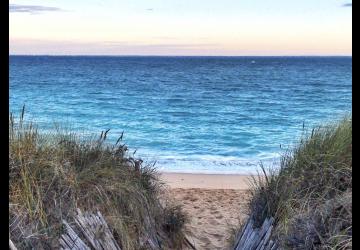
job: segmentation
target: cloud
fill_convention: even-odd
[[[144,44],[131,42],[103,41],[94,42],[76,41],[45,40],[37,39],[13,39],[9,38],[9,54],[14,55],[84,55],[193,55],[202,52],[205,54],[213,53],[220,45],[216,46],[216,44],[204,44],[200,43],[196,44],[176,43],[156,44]]]
[[[31,39],[19,39],[9,38],[9,55],[98,55],[115,56],[119,55],[126,56],[135,56],[133,55],[150,56],[154,55],[161,56],[242,56],[265,55],[271,56],[278,55],[297,55],[301,56],[308,55],[341,55],[352,56],[351,49],[346,47],[338,49],[323,49],[307,48],[301,49],[295,46],[284,50],[279,47],[272,47],[270,49],[266,43],[266,47],[258,48],[249,47],[245,44],[236,48],[228,48],[223,44],[204,44],[200,43],[196,44],[177,43],[159,44],[146,44],[136,43],[132,41],[125,42],[107,41],[99,41],[89,42],[77,40],[53,40]]]
[[[55,7],[44,6],[34,5],[25,5],[13,4],[9,4],[9,12],[26,13],[37,14],[43,12],[50,12],[59,11],[63,11],[62,9]]]
[[[345,4],[341,5],[344,7],[352,7],[352,3],[347,3]]]
[[[185,48],[183,49],[190,48],[197,48],[204,47],[202,48],[220,46],[219,44],[213,43],[169,43],[149,44],[142,44],[125,42],[107,41],[103,42],[102,41],[102,46],[106,46],[109,48],[120,48],[118,47],[127,48],[142,48],[146,49],[157,48],[167,48],[176,49]]]

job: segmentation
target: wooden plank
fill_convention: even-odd
[[[248,226],[245,231],[241,238],[237,247],[236,250],[242,250],[246,241],[248,237],[251,233],[253,229],[253,221],[250,217],[249,219],[249,223]]]
[[[106,231],[106,235],[107,237],[111,242],[115,250],[116,249],[120,249],[120,247],[117,243],[113,237],[112,233],[111,233],[110,229],[107,224],[104,218],[100,212],[99,211],[97,212],[99,221],[102,222],[105,227]]]
[[[66,244],[63,240],[62,238],[59,239],[60,249],[66,249]]]
[[[70,249],[76,249],[80,250],[85,249],[90,250],[90,249],[81,239],[74,231],[70,226],[65,220],[63,220],[63,224],[65,225],[67,232],[67,234],[62,236],[64,236],[64,237],[68,236],[69,240],[68,242],[72,241],[73,247]]]
[[[66,242],[66,240],[65,242],[62,238],[62,235],[61,238],[59,240],[60,246],[61,248],[59,249],[63,249],[66,250],[70,249],[70,248]]]
[[[269,229],[266,234],[264,240],[264,246],[266,246],[267,245],[271,235],[273,227],[273,226],[272,224],[269,228]]]
[[[277,242],[274,242],[273,247],[272,245],[271,250],[277,250],[278,249],[278,245]]]
[[[95,214],[87,212],[83,213],[78,209],[77,214],[74,219],[78,228],[82,233],[91,246],[95,249],[108,250],[121,250],[103,216],[99,211]],[[65,250],[90,250],[90,249],[75,232],[68,223],[64,219],[63,223],[67,231],[59,238],[60,248]]]
[[[79,227],[84,234],[87,239],[90,243],[95,249],[114,250],[121,250],[121,249],[114,238],[112,233],[105,220],[101,213],[98,210],[97,214],[92,214],[87,212],[83,214],[78,209],[78,213],[75,219]]]
[[[258,239],[261,241],[256,243],[257,247],[256,250],[260,250],[264,249],[267,243],[265,237],[270,227],[274,221],[274,219],[272,218],[265,220],[262,226],[260,238]]]
[[[9,248],[12,250],[17,250],[16,246],[14,244],[10,238],[9,239]]]
[[[62,235],[61,237],[63,240],[65,244],[64,247],[68,248],[69,249],[73,249],[73,245],[74,245],[72,241],[71,241],[67,235]]]
[[[109,244],[109,248],[116,249],[120,249],[120,248],[117,243],[113,237],[113,235],[105,220],[100,212],[98,210],[98,214],[97,219],[99,222],[100,224],[101,222],[104,230],[105,236],[105,242]]]
[[[99,247],[101,247],[98,241],[94,239],[96,238],[96,237],[92,229],[93,229],[88,220],[85,216],[83,218],[82,214],[78,214],[78,216],[76,216],[75,220],[79,227],[81,231],[82,231],[86,238],[92,246],[93,247],[96,249],[102,249]]]
[[[270,239],[271,238],[272,230],[274,226],[274,218],[270,217],[271,218],[266,218],[260,228],[253,228],[253,222],[251,215],[241,233],[236,240],[236,245],[235,243],[233,250],[273,250],[277,249],[277,243]]]
[[[259,249],[259,250],[263,250],[267,249],[267,246],[269,243],[270,238],[273,225],[270,225],[269,229],[267,231],[265,236],[263,240],[260,248]]]
[[[196,250],[195,245],[191,243],[187,236],[184,237],[186,242],[192,250]]]
[[[244,234],[248,228],[250,223],[250,219],[248,219],[245,225],[242,230],[242,231],[237,237],[236,243],[234,247],[234,249],[238,249],[237,248]]]
[[[256,229],[254,229],[251,234],[249,238],[246,241],[244,245],[244,248],[242,249],[250,249],[248,250],[252,249],[252,248],[254,241],[256,238],[258,234],[258,230]]]
[[[254,243],[254,247],[258,250],[261,248],[262,241],[266,233],[271,222],[268,218],[266,218],[262,225],[260,229],[259,236]]]
[[[270,240],[267,245],[264,249],[265,250],[271,250],[272,246],[274,245],[274,241],[272,240]]]

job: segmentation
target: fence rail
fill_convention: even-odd
[[[251,215],[247,222],[242,231],[238,236],[233,250],[277,250],[279,249],[278,245],[276,241],[271,240],[271,236],[274,225],[274,218],[266,218],[261,227],[256,229],[254,226],[254,221]]]

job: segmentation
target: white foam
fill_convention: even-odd
[[[275,166],[279,165],[279,161],[280,155],[274,153],[270,154],[262,154],[260,158],[259,156],[249,158],[245,158],[230,156],[202,155],[193,155],[189,156],[179,155],[156,155],[152,157],[148,155],[141,155],[145,162],[156,162],[155,166],[156,166],[158,170],[165,172],[192,173],[235,174],[255,174],[259,171],[261,164],[268,166]]]

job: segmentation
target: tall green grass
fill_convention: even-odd
[[[144,165],[141,160],[135,158],[129,154],[126,146],[121,143],[121,137],[113,146],[107,143],[106,138],[109,131],[104,132],[97,138],[90,140],[73,133],[56,130],[51,133],[44,134],[39,132],[34,124],[24,121],[25,110],[16,119],[12,113],[9,118],[9,221],[10,237],[19,249],[53,249],[58,247],[58,240],[63,230],[61,223],[63,218],[71,222],[77,207],[84,211],[101,211],[104,215],[122,249],[146,249],[140,245],[147,232],[154,232],[162,242],[164,249],[180,249],[183,242],[183,227],[185,219],[180,208],[167,204],[161,204],[159,196],[162,189],[156,171],[152,165]]]
[[[347,117],[339,122],[315,128],[310,132],[305,133],[296,147],[281,157],[280,169],[267,169],[262,166],[263,174],[258,179],[254,178],[253,198],[250,204],[250,212],[259,226],[266,217],[272,216],[276,219],[276,224],[274,237],[278,239],[284,249],[352,249],[352,121],[351,117]]]

